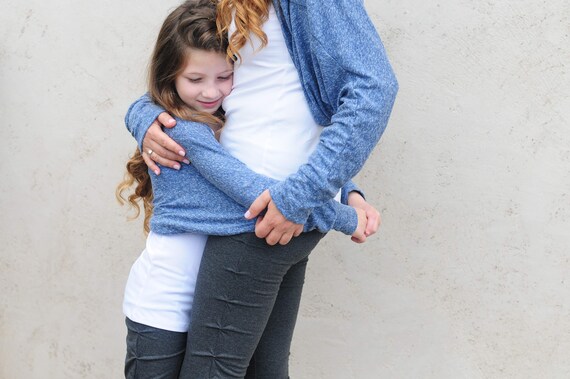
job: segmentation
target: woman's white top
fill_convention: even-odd
[[[243,162],[252,170],[278,180],[282,180],[298,170],[299,166],[306,162],[318,143],[322,127],[315,123],[306,101],[297,71],[289,54],[275,10],[271,6],[268,19],[262,27],[267,36],[268,45],[259,51],[262,42],[256,37],[252,35],[253,45],[248,43],[240,50],[241,60],[235,64],[233,90],[223,103],[227,119],[222,132],[220,142],[229,153]],[[229,31],[230,35],[236,29],[232,26]]]
[[[241,61],[235,65],[233,90],[223,103],[227,120],[222,132],[220,141],[224,148],[254,171],[278,180],[283,180],[306,162],[318,143],[322,127],[316,124],[307,105],[297,72],[288,52],[277,16],[271,6],[268,20],[262,27],[268,38],[268,45],[259,51],[260,41],[254,36],[254,46],[248,43],[240,50]],[[189,326],[196,279],[207,236],[194,234],[164,235],[149,233],[146,248],[133,265],[126,286],[123,309],[126,316],[135,322],[171,331],[186,332]]]

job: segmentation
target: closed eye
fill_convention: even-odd
[[[222,76],[218,77],[218,80],[222,80],[223,81],[231,79],[233,75],[233,74],[233,73],[226,76]]]

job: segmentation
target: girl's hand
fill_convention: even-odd
[[[348,197],[348,205],[357,208],[364,210],[366,214],[367,220],[365,231],[366,238],[374,234],[378,231],[381,221],[380,213],[361,196],[359,192],[351,192]]]
[[[365,231],[367,223],[367,218],[366,213],[363,209],[357,208],[355,208],[358,218],[358,224],[355,232],[352,234],[351,239],[354,242],[359,243],[363,243],[365,242],[367,237],[365,233]]]
[[[143,140],[143,148],[142,155],[144,160],[147,165],[156,175],[160,175],[160,169],[157,164],[179,170],[181,162],[188,164],[190,163],[185,157],[185,150],[162,131],[161,125],[167,128],[173,128],[177,123],[167,112],[162,112],[149,128]]]

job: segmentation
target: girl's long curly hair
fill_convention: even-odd
[[[150,63],[148,79],[148,86],[149,94],[153,101],[175,117],[207,124],[216,131],[223,126],[223,115],[220,109],[214,116],[204,112],[199,112],[191,108],[182,101],[175,88],[175,80],[184,68],[190,49],[194,49],[226,53],[228,48],[228,42],[225,33],[218,33],[216,22],[216,3],[211,0],[188,0],[169,14],[161,27]],[[127,163],[125,177],[116,190],[116,196],[121,205],[128,203],[136,212],[131,219],[138,218],[141,210],[139,204],[142,200],[144,211],[144,229],[147,234],[150,230],[150,220],[153,210],[153,194],[150,174],[141,152],[137,149]],[[126,197],[125,193],[129,191],[134,185],[134,191]]]
[[[247,41],[251,42],[250,37],[251,33],[258,37],[262,41],[261,49],[267,45],[267,35],[263,32],[262,27],[265,22],[268,18],[271,0],[219,0],[218,5],[217,18],[216,22],[219,35],[227,34],[233,17],[236,29],[229,39],[229,45],[227,51],[228,57],[233,60],[240,58],[239,50],[244,46]]]

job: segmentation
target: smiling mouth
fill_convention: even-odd
[[[198,102],[205,106],[207,107],[211,107],[216,105],[219,101],[220,99],[213,101],[209,102],[201,101]]]

